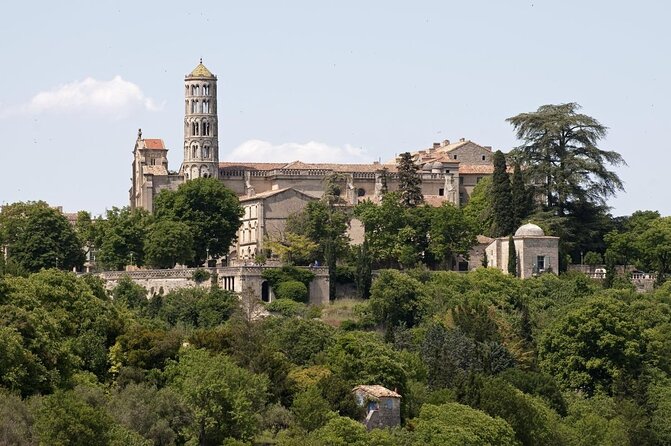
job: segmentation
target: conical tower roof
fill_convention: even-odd
[[[217,76],[215,76],[204,66],[202,62],[202,57],[199,64],[198,64],[195,68],[187,77],[210,78],[214,78]]]

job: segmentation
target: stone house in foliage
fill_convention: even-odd
[[[359,385],[353,389],[354,394],[357,404],[365,409],[365,417],[363,422],[367,429],[395,427],[400,425],[400,409],[401,395],[380,385]]]
[[[546,236],[540,227],[530,222],[519,227],[512,238],[515,247],[517,264],[516,269],[518,277],[524,279],[548,272],[559,272],[559,237]],[[509,237],[498,237],[485,250],[488,267],[497,268],[508,274],[509,242]]]

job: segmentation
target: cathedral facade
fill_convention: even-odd
[[[283,233],[286,218],[293,213],[298,212],[311,200],[318,200],[323,195],[325,178],[335,173],[345,179],[346,185],[341,191],[342,199],[352,206],[363,200],[379,202],[385,190],[392,191],[398,190],[396,159],[385,163],[351,164],[292,162],[219,162],[217,102],[217,77],[204,66],[202,61],[184,80],[185,103],[183,161],[178,171],[170,171],[168,167],[167,150],[162,139],[146,139],[139,130],[133,153],[132,184],[129,194],[131,208],[142,208],[152,211],[155,197],[163,189],[173,190],[187,180],[204,177],[218,178],[227,187],[237,194],[245,211],[237,242],[230,257],[239,261],[251,260],[263,247],[264,239],[278,237]],[[458,206],[467,202],[477,182],[493,173],[492,149],[463,138],[455,142],[446,140],[424,150],[411,152],[414,160],[419,167],[422,180],[422,192],[428,205],[439,206],[446,201]],[[354,242],[360,241],[361,229],[354,224],[350,235]]]

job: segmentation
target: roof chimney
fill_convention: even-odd
[[[446,146],[450,144],[450,143],[449,139],[445,139],[442,144],[444,146]]]
[[[461,139],[460,137],[460,142],[465,142],[466,140],[466,139],[462,137]]]
[[[436,142],[433,143],[433,148],[436,149],[440,147],[441,146],[440,143]]]

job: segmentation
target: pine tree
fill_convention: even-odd
[[[517,257],[516,250],[513,237],[512,235],[509,236],[508,245],[509,250],[508,255],[508,273],[513,276],[517,277]]]
[[[504,154],[500,151],[495,151],[493,158],[494,169],[492,180],[492,189],[493,215],[495,230],[495,235],[500,236],[510,235],[514,229],[511,187]]]
[[[410,153],[406,152],[400,155],[398,162],[399,189],[401,194],[401,201],[404,206],[409,207],[416,207],[423,203],[424,199],[421,190],[421,177],[418,171],[418,167],[414,162]]]
[[[516,163],[514,168],[511,185],[512,210],[513,216],[513,229],[519,227],[531,211],[531,196],[525,185],[524,180],[519,163]]]

